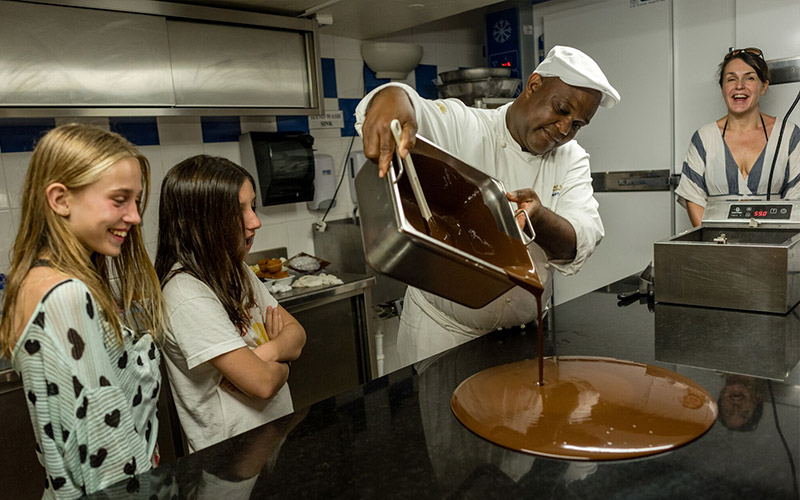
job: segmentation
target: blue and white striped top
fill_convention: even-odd
[[[681,179],[676,191],[680,202],[684,207],[687,200],[703,207],[706,206],[708,198],[735,199],[743,198],[754,199],[762,199],[766,198],[769,173],[780,130],[780,121],[776,121],[767,144],[746,178],[741,173],[728,146],[724,141],[716,122],[705,125],[694,133],[683,165]],[[771,193],[783,199],[800,199],[800,128],[792,122],[787,122],[781,142],[772,182]]]

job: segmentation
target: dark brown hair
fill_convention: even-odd
[[[158,243],[155,268],[162,287],[178,272],[186,272],[206,284],[221,302],[231,321],[240,332],[245,331],[250,322],[247,310],[255,305],[254,295],[244,263],[246,252],[243,242],[244,223],[239,202],[239,192],[245,181],[255,184],[251,174],[226,158],[198,155],[180,162],[169,171],[162,182],[160,199]],[[176,263],[183,267],[179,270],[171,270]]]
[[[760,49],[754,49],[757,53],[750,51],[751,49],[731,50],[724,58],[720,64],[718,70],[718,82],[721,88],[726,66],[732,61],[736,59],[740,59],[754,69],[761,82],[768,82],[770,78],[770,74],[768,65],[764,59]]]

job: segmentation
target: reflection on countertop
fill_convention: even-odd
[[[292,415],[136,477],[139,497],[191,496],[213,485],[218,498],[247,491],[251,498],[478,498],[487,499],[530,498],[533,494],[557,499],[658,498],[798,498],[795,456],[800,456],[800,379],[795,360],[794,330],[788,327],[773,340],[766,340],[764,326],[755,326],[751,336],[708,328],[708,324],[725,324],[714,309],[695,310],[703,319],[663,321],[644,304],[618,304],[617,292],[636,290],[639,281],[634,277],[559,305],[550,311],[545,337],[545,356],[601,356],[663,366],[697,382],[722,401],[730,397],[733,407],[704,436],[680,448],[645,459],[610,462],[580,462],[536,457],[499,447],[471,433],[454,418],[449,408],[452,391],[466,378],[486,368],[537,356],[535,328],[497,331],[312,405],[306,412]],[[235,475],[254,460],[251,444],[266,439],[270,458],[264,466],[243,476]],[[700,349],[699,344],[740,351],[738,362]],[[94,496],[103,499],[130,486],[126,482]],[[747,354],[764,358],[752,367],[743,365]],[[738,374],[755,371],[765,374],[757,377]],[[668,343],[679,338],[684,345]]]

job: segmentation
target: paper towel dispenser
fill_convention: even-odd
[[[364,151],[354,151],[349,155],[346,166],[347,170],[349,187],[351,200],[354,205],[357,205],[358,201],[356,196],[355,185],[355,179],[358,173],[366,161],[366,157],[363,152]]]
[[[256,182],[256,197],[258,206],[272,206],[314,200],[315,163],[313,149],[314,137],[301,132],[249,132],[240,136],[240,149],[242,166],[250,172]]]
[[[336,205],[335,196],[337,192],[334,162],[332,155],[319,153],[315,155],[315,174],[314,185],[315,187],[313,200],[307,203],[308,208],[312,210],[327,210]]]

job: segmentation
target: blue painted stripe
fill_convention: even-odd
[[[203,141],[205,143],[228,142],[237,142],[241,133],[241,124],[238,116],[201,116],[201,122]]]
[[[345,99],[343,98],[338,100],[340,110],[342,110],[344,126],[341,130],[341,137],[350,137],[356,135],[356,132],[354,127],[355,123],[355,110],[361,99]]]
[[[416,90],[421,97],[428,99],[438,99],[438,91],[434,81],[437,77],[437,66],[420,64],[414,69],[415,77],[415,84]]]
[[[728,187],[728,194],[733,194],[738,195],[738,180],[739,170],[734,158],[733,158],[732,154],[723,140],[725,156],[725,168],[726,180]]]
[[[747,180],[747,185],[751,192],[758,194],[759,185],[764,168],[764,164],[766,149],[766,144],[761,153],[749,172]]]
[[[321,58],[321,62],[323,82],[323,92],[325,98],[337,98],[338,96],[336,81],[335,60],[331,58]]]
[[[689,179],[693,183],[702,189],[708,196],[709,192],[706,185],[705,178],[693,170],[691,168],[687,162],[683,162],[682,175]]]
[[[795,186],[800,182],[800,173],[795,178],[788,182],[784,182],[784,185],[781,190],[780,194],[781,198],[785,198],[787,192]],[[786,169],[788,173],[789,168],[788,161]],[[787,176],[786,178],[788,178],[788,174]]]
[[[304,116],[278,116],[276,119],[277,130],[283,132],[300,132],[309,133],[310,129],[309,126],[308,117]]]
[[[703,143],[698,132],[695,132],[691,140],[691,144],[695,147],[701,159],[704,164],[706,163],[706,151]]]
[[[111,131],[121,135],[137,146],[148,146],[160,144],[156,117],[111,117],[109,120],[109,127]]]
[[[6,119],[0,119],[0,152],[5,153],[32,151],[40,138],[51,129],[55,127],[55,119],[49,118],[10,118]]]
[[[792,154],[797,148],[800,143],[800,128],[796,127],[793,129],[789,144],[788,154],[791,156]]]

